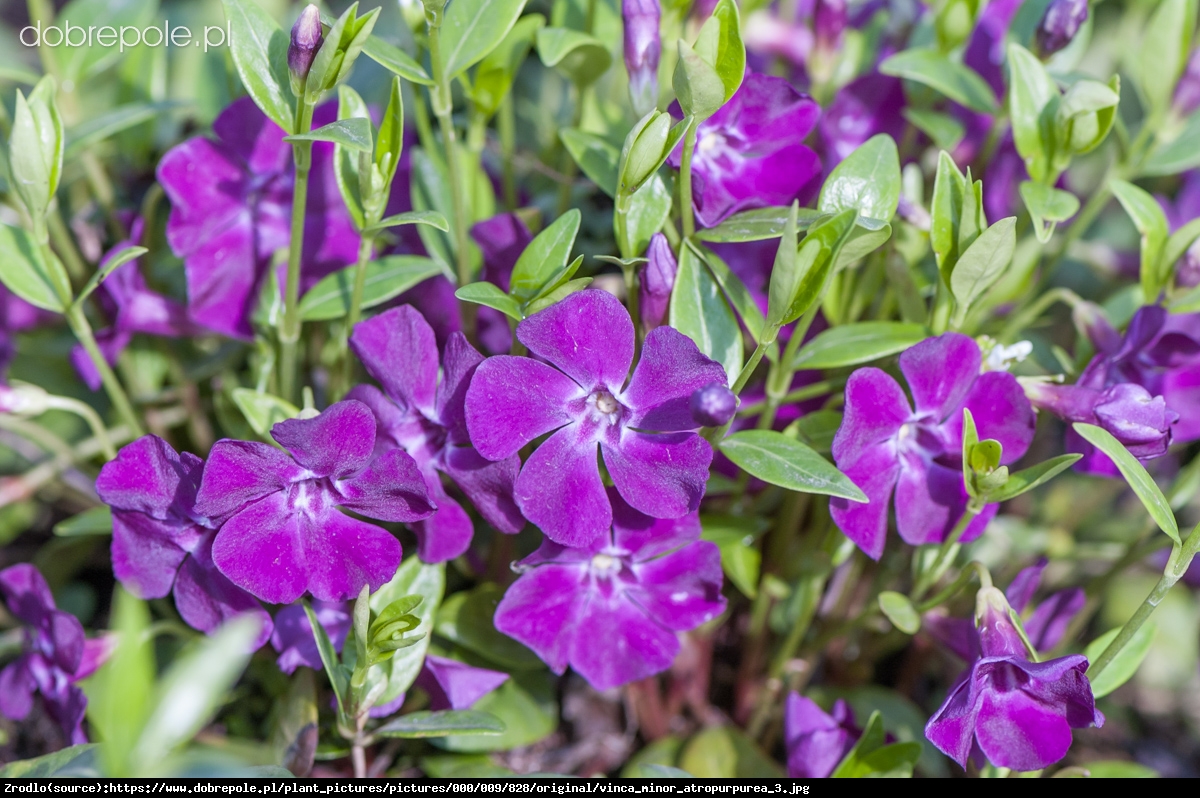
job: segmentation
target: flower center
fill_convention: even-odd
[[[600,578],[610,578],[616,575],[620,570],[622,564],[620,558],[609,554],[600,553],[594,556],[591,561],[591,570],[594,575]]]
[[[622,416],[622,405],[611,393],[604,389],[600,389],[591,394],[588,398],[588,404],[591,409],[591,416],[594,423],[614,426],[618,424]]]
[[[710,132],[701,136],[696,148],[703,153],[709,153],[718,149],[724,148],[727,142],[725,136],[716,132]]]

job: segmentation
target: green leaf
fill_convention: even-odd
[[[70,746],[55,752],[31,759],[14,761],[0,767],[0,778],[8,779],[21,778],[77,777],[94,778],[103,776],[98,766],[98,744],[90,743]]]
[[[878,134],[864,143],[838,164],[822,186],[818,206],[822,212],[834,214],[850,209],[856,210],[860,216],[887,222],[896,213],[901,189],[901,176],[898,152],[894,141],[886,134]]]
[[[1108,432],[1100,427],[1083,423],[1075,423],[1073,427],[1083,438],[1109,456],[1113,461],[1158,526],[1176,543],[1181,542],[1177,523],[1167,500],[1157,485],[1138,460],[1118,441]]]
[[[412,151],[412,175],[410,193],[413,208],[420,211],[435,211],[440,213],[448,220],[453,219],[453,206],[447,168],[439,153],[430,153],[419,147]],[[457,277],[451,264],[455,262],[453,251],[454,247],[453,236],[450,232],[442,232],[427,226],[418,226],[417,230],[422,242],[430,256],[439,263],[448,279],[456,283]]]
[[[721,441],[719,447],[726,456],[750,475],[789,490],[834,496],[858,502],[868,502],[867,497],[850,479],[805,444],[770,430],[751,430],[736,433]]]
[[[684,114],[702,120],[706,119],[713,115],[725,102],[724,87],[721,77],[713,66],[693,50],[683,39],[678,40],[679,55],[673,75],[672,85]]]
[[[542,14],[528,14],[519,19],[498,46],[489,53],[480,63],[474,74],[471,96],[478,108],[489,118],[498,111],[505,96],[509,93],[518,71],[534,42],[537,33],[547,22]]]
[[[60,537],[74,537],[96,535],[109,535],[112,531],[112,517],[111,510],[106,504],[90,509],[59,522],[53,528],[53,533]]]
[[[672,204],[671,191],[660,174],[654,174],[629,199],[629,224],[626,232],[629,237],[628,241],[619,242],[626,253],[644,253],[653,235],[661,230],[670,215]]]
[[[171,110],[183,107],[183,103],[172,101],[149,103],[131,103],[119,106],[107,112],[76,125],[67,131],[64,158],[70,160],[85,150],[121,132],[153,119],[159,119]]]
[[[344,714],[349,705],[350,695],[350,689],[349,678],[337,655],[336,651],[323,626],[307,601],[303,601],[302,605],[312,629],[320,658],[334,692],[340,714]]]
[[[943,54],[931,49],[910,49],[889,57],[879,67],[880,72],[926,85],[950,99],[980,113],[990,113],[995,110],[996,102],[995,96],[987,82],[975,72],[963,64],[951,60]]]
[[[738,316],[755,340],[759,339],[765,324],[765,319],[753,296],[742,281],[719,256],[707,248],[702,248],[703,259],[705,263]]]
[[[579,209],[571,209],[539,233],[521,253],[512,271],[510,290],[511,296],[521,302],[527,302],[537,297],[555,284],[560,273],[566,268],[582,219]]]
[[[1035,226],[1035,234],[1041,243],[1048,243],[1057,223],[1068,220],[1078,212],[1080,205],[1078,199],[1071,193],[1039,183],[1024,181],[1019,185],[1019,192]]]
[[[626,137],[619,161],[619,190],[627,194],[635,192],[642,187],[647,180],[657,172],[684,136],[694,120],[685,119],[672,126],[671,115],[653,110],[642,118]]]
[[[486,282],[477,282],[468,284],[456,290],[455,296],[460,300],[486,306],[498,310],[513,319],[519,321],[525,317],[520,304],[496,285]]]
[[[253,430],[262,438],[270,440],[270,432],[274,425],[280,422],[297,416],[300,412],[299,408],[287,401],[273,395],[256,391],[252,389],[239,387],[231,391],[231,397],[243,414]]]
[[[433,81],[421,66],[401,49],[373,35],[368,37],[362,49],[362,53],[393,73],[412,83],[429,86],[433,86]]]
[[[959,258],[951,274],[950,287],[957,303],[957,317],[961,320],[972,305],[1000,278],[1011,263],[1016,245],[1016,217],[1008,217],[997,222],[983,231]]]
[[[367,262],[362,305],[363,310],[380,305],[441,272],[437,263],[426,257],[411,255],[393,255]],[[343,318],[349,313],[357,265],[352,265],[324,277],[302,297],[298,307],[303,321],[317,321]],[[424,211],[422,215],[441,216],[435,212]]]
[[[738,322],[712,274],[698,253],[690,246],[684,246],[681,251],[676,278],[670,301],[670,325],[694,341],[702,353],[721,364],[728,375],[736,375],[740,371],[744,354],[742,339]]]
[[[938,267],[945,283],[949,283],[950,274],[958,257],[958,230],[968,188],[966,180],[949,154],[942,150],[939,156],[931,205],[931,219],[930,240]]]
[[[1162,114],[1170,106],[1175,86],[1184,69],[1196,23],[1196,5],[1194,0],[1162,0],[1148,21],[1142,40],[1134,50],[1136,67],[1135,73],[1150,111],[1154,114]]]
[[[714,68],[724,88],[724,101],[728,101],[741,85],[746,70],[746,52],[741,38],[739,10],[734,0],[719,0],[703,26],[694,45],[696,53]]]
[[[422,597],[422,602],[411,611],[420,621],[420,625],[405,637],[419,640],[416,644],[399,650],[388,660],[371,668],[368,674],[368,692],[382,681],[386,685],[374,700],[377,706],[392,702],[411,687],[422,667],[428,650],[435,619],[444,594],[446,579],[446,567],[444,563],[424,564],[414,555],[404,561],[391,581],[379,588],[371,597],[370,603],[373,613],[381,613],[396,600],[407,596],[418,595]]]
[[[457,592],[448,598],[437,614],[435,630],[436,634],[509,671],[538,669],[543,666],[538,656],[520,643],[496,630],[493,623],[496,608],[504,593],[503,589],[493,584],[483,584],[471,590]]]
[[[49,267],[43,259],[41,250],[27,232],[20,228],[0,224],[0,280],[10,291],[31,304],[41,309],[60,313],[64,312],[70,296],[69,281],[61,264],[55,261]]]
[[[1183,129],[1176,138],[1168,141],[1161,140],[1143,164],[1139,172],[1146,176],[1158,176],[1178,174],[1200,166],[1200,113],[1193,113],[1187,120]]]
[[[558,724],[559,710],[556,700],[554,682],[544,670],[516,672],[498,688],[479,699],[471,708],[476,712],[486,713],[500,720],[507,729],[501,734],[463,734],[433,740],[433,744],[450,751],[471,752],[508,750],[533,744],[553,733]]]
[[[352,117],[337,120],[307,133],[285,136],[284,141],[318,141],[329,142],[358,152],[371,152],[373,148],[371,121],[367,118]]]
[[[324,43],[317,51],[303,84],[304,101],[314,105],[318,103],[323,93],[346,79],[355,61],[369,38],[379,14],[379,8],[373,9],[361,16],[357,14],[359,2],[353,2],[338,18],[322,17],[322,24],[328,27],[324,36]]]
[[[1168,274],[1172,273],[1175,265],[1200,236],[1200,218],[1190,221],[1171,234],[1165,246],[1162,258],[1162,270]]]
[[[231,40],[228,44],[234,64],[243,85],[257,106],[288,134],[295,132],[294,108],[285,89],[290,83],[285,60],[290,38],[267,13],[253,0],[223,0]]]
[[[801,270],[798,249],[798,201],[794,201],[778,246],[770,274],[768,289],[768,323],[757,337],[760,343],[772,343],[790,311],[803,275]]]
[[[874,361],[900,352],[925,339],[928,335],[925,325],[890,321],[864,322],[830,328],[817,335],[798,351],[793,365],[796,370],[809,369],[828,369],[854,366]]]
[[[74,304],[79,305],[116,269],[148,252],[146,248],[138,246],[128,246],[117,254],[111,257],[95,272],[75,299]]]
[[[905,119],[927,135],[940,150],[954,150],[965,136],[965,128],[962,122],[950,115],[924,109],[906,108],[902,112]]]
[[[1067,469],[1083,456],[1078,454],[1067,454],[1058,456],[1010,475],[1004,485],[998,489],[987,493],[986,499],[987,503],[997,503],[1009,500],[1040,486]]]
[[[444,232],[449,232],[449,223],[444,215],[438,211],[425,210],[421,211],[408,211],[383,218],[378,222],[367,227],[363,232],[368,233],[376,232],[396,226],[412,224],[427,225]]]
[[[831,775],[832,778],[862,777],[871,771],[863,765],[863,760],[873,752],[883,747],[886,740],[881,715],[878,711],[873,711],[858,741],[845,756]]]
[[[365,199],[362,194],[365,184],[369,184],[371,175],[364,175],[361,168],[367,166],[366,159],[361,157],[359,153],[347,148],[336,148],[334,154],[334,171],[339,191],[357,229],[362,230],[366,222]],[[338,85],[338,121],[345,120],[359,119],[370,124],[370,110],[357,92],[347,84]]]
[[[56,16],[57,20],[71,23],[71,27],[110,26],[119,31],[123,25],[143,29],[154,22],[159,6],[158,0],[72,0]],[[124,56],[121,47],[106,46],[95,43],[90,46],[55,48],[54,57],[63,80],[78,85],[88,77],[106,69]]]
[[[755,742],[739,729],[733,726],[720,726],[706,728],[694,735],[688,742],[681,753],[678,764],[680,768],[698,778],[779,778],[783,776],[781,768],[762,751]]]
[[[413,712],[395,719],[374,730],[373,734],[377,736],[408,739],[455,736],[465,734],[502,734],[506,729],[505,723],[493,715],[484,712],[468,710],[447,710],[435,712],[425,711]]]
[[[1149,652],[1154,639],[1156,628],[1154,622],[1145,622],[1123,648],[1096,677],[1090,679],[1094,698],[1100,698],[1112,692],[1132,678]],[[1095,662],[1119,634],[1120,628],[1110,630],[1087,645],[1084,654],[1090,662]]]
[[[723,571],[743,594],[752,599],[756,598],[761,564],[761,554],[754,544],[755,537],[766,528],[757,518],[725,515],[701,515],[702,538],[715,544],[719,548]]]
[[[561,141],[585,175],[610,197],[615,197],[618,183],[619,150],[601,137],[575,128],[564,128],[559,134]]]
[[[612,62],[611,54],[603,42],[586,33],[568,28],[540,28],[536,34],[536,44],[540,60],[548,67],[555,68],[571,82],[581,87],[590,85],[607,71]]]
[[[155,664],[151,638],[145,633],[150,624],[149,612],[144,602],[134,597],[118,585],[110,628],[117,633],[117,645],[111,656],[84,685],[88,700],[87,716],[92,728],[106,743],[100,750],[105,776],[128,777],[141,764],[131,759],[133,750],[152,709],[149,686],[154,684]]]
[[[840,252],[855,227],[856,211],[847,210],[810,228],[801,244],[797,260],[800,278],[790,309],[783,317],[782,322],[788,323],[798,318],[813,307],[824,296]]]
[[[516,22],[524,7],[526,0],[455,0],[446,6],[445,18],[441,27],[441,53],[444,75],[448,78],[454,78],[482,59],[502,42]]]
[[[1150,768],[1135,762],[1112,760],[1088,762],[1082,766],[1088,771],[1091,778],[1159,778],[1159,774]]]
[[[733,215],[715,227],[699,230],[696,236],[701,241],[717,243],[731,243],[763,240],[780,237],[784,232],[788,219],[790,210],[788,206],[775,206],[746,211]],[[797,224],[797,229],[802,231],[807,229],[815,220],[823,216],[822,212],[812,209],[800,208]]]
[[[921,627],[921,617],[907,596],[893,591],[884,591],[879,594],[878,601],[880,609],[896,629],[913,636]]]
[[[1035,182],[1052,183],[1057,176],[1051,164],[1054,156],[1055,141],[1043,120],[1050,104],[1059,99],[1059,90],[1041,62],[1030,52],[1014,42],[1008,46],[1008,61],[1012,77],[1009,101],[1015,147],[1025,162],[1029,175]]]
[[[592,282],[593,278],[587,277],[568,281],[550,291],[541,297],[524,306],[524,314],[528,316],[556,304],[571,294],[587,288]],[[575,271],[582,262],[583,255],[579,255],[568,267],[568,271]]]
[[[1115,122],[1119,99],[1120,77],[1114,75],[1109,84],[1088,80],[1079,80],[1068,89],[1059,108],[1059,120],[1064,120],[1070,132],[1066,142],[1058,142],[1058,146],[1065,146],[1071,156],[1091,152],[1104,141]]]
[[[640,776],[648,778],[694,778],[691,774],[686,771],[679,768],[658,764],[651,764],[640,765],[641,771]]]
[[[27,99],[20,90],[17,94],[8,151],[12,184],[35,223],[40,223],[58,187],[63,159],[63,129],[55,101],[57,87],[54,77],[46,76],[39,81]]]
[[[228,621],[209,637],[201,638],[194,648],[172,663],[155,689],[154,708],[148,718],[132,754],[135,761],[142,763],[160,762],[176,749],[188,742],[215,714],[245,667],[254,649],[253,643],[260,633],[260,622],[256,616],[244,615]]]
[[[1140,255],[1140,280],[1145,301],[1154,301],[1167,281],[1161,262],[1169,233],[1167,220],[1161,207],[1152,195],[1139,187],[1122,180],[1112,179],[1110,185],[1114,194],[1130,217],[1141,236]]]

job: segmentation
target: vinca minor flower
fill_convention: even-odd
[[[792,692],[787,696],[784,721],[788,776],[792,778],[826,778],[830,776],[861,735],[861,730],[855,725],[853,713],[848,704],[842,699],[835,701],[831,714],[825,712],[811,699]]]

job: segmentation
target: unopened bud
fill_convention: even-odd
[[[671,295],[677,274],[677,263],[664,234],[657,233],[652,237],[647,253],[648,263],[641,269],[639,313],[643,326],[647,332],[663,324],[666,319]]]
[[[691,414],[694,421],[701,426],[710,427],[722,426],[732,420],[736,412],[739,400],[725,384],[713,382],[695,391],[691,396],[690,405]]]
[[[661,51],[660,30],[661,9],[658,0],[622,0],[622,15],[624,27],[624,60],[630,83],[630,94],[635,111],[640,116],[657,107],[658,87],[657,73]]]
[[[1088,18],[1089,11],[1088,0],[1052,0],[1046,10],[1036,34],[1037,43],[1043,57],[1049,56],[1065,48],[1073,39]]]
[[[49,396],[46,391],[35,385],[22,383],[17,385],[8,385],[0,384],[0,413],[7,413],[27,415],[38,415],[48,410],[48,400]]]
[[[316,5],[310,4],[304,8],[292,29],[287,55],[288,70],[296,81],[303,82],[306,78],[318,51],[324,41],[319,9]]]

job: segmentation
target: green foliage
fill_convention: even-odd
[[[767,482],[793,491],[834,496],[864,503],[868,499],[851,480],[801,442],[771,430],[750,430],[736,433],[724,439],[720,445],[721,451],[746,472]]]

